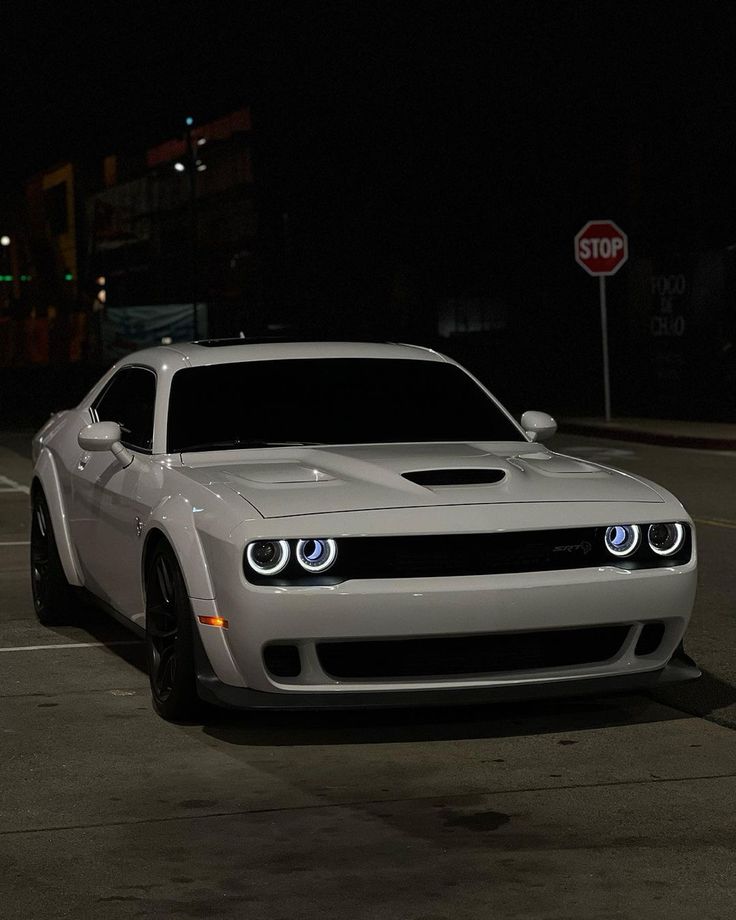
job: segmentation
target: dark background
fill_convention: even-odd
[[[433,343],[468,362],[514,407],[534,402],[555,411],[601,412],[598,284],[573,263],[572,236],[589,218],[610,217],[630,234],[631,263],[608,283],[615,387],[620,410],[685,417],[731,417],[734,409],[730,245],[736,242],[736,65],[736,11],[731,3],[705,2],[680,4],[584,2],[324,3],[111,4],[48,10],[36,3],[6,9],[0,178],[7,194],[30,174],[63,160],[88,161],[113,151],[138,150],[179,134],[186,114],[201,123],[245,104],[251,108],[264,300],[269,319],[320,334]],[[693,318],[679,347],[676,388],[652,366],[674,361],[641,331],[649,274],[687,270],[690,286],[700,254],[720,252],[718,292],[687,299]],[[507,323],[502,331],[437,340],[437,315],[446,301],[482,297],[501,302]],[[701,381],[716,364],[723,400]]]

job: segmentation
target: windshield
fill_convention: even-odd
[[[501,410],[465,372],[455,365],[430,361],[398,359],[310,359],[254,361],[196,367],[179,370],[172,379],[168,417],[167,448],[169,452],[244,447],[285,446],[299,444],[345,444],[470,441],[521,441],[524,437]]]

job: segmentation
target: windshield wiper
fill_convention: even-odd
[[[250,449],[283,447],[304,446],[318,446],[320,442],[290,441],[270,441],[254,439],[234,439],[230,440],[207,442],[191,445],[178,449],[177,452],[182,453],[206,450],[235,449]]]

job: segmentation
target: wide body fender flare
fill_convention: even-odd
[[[42,448],[38,456],[34,470],[34,479],[40,483],[44,493],[51,517],[51,521],[58,553],[68,584],[76,586],[84,586],[84,580],[70,533],[68,515],[62,496],[61,486],[54,458],[49,448]]]
[[[182,495],[174,495],[166,498],[152,511],[146,527],[146,539],[143,549],[142,564],[144,568],[151,542],[162,535],[171,546],[177,558],[192,605],[195,616],[195,646],[198,658],[197,669],[211,673],[228,686],[246,687],[246,681],[231,652],[226,631],[197,623],[197,614],[212,616],[217,613],[212,576],[196,525],[194,507],[191,501]],[[141,571],[143,582],[145,587],[145,571]]]
[[[192,502],[180,494],[166,497],[152,510],[146,525],[146,535],[142,557],[142,565],[145,566],[151,541],[159,534],[163,535],[175,552],[190,597],[201,599],[214,599],[215,595],[209,566],[197,531]],[[145,570],[141,574],[145,585]]]

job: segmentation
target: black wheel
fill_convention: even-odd
[[[38,619],[45,626],[61,625],[69,622],[74,605],[70,587],[67,581],[58,552],[48,506],[42,490],[38,487],[33,493],[31,508],[32,512],[30,557],[32,592],[35,611]]]
[[[196,691],[196,683],[193,644],[193,616],[182,574],[175,556],[168,544],[162,543],[155,549],[147,567],[146,584],[146,647],[153,706],[156,712],[167,720],[177,722],[196,721],[202,707]]]

